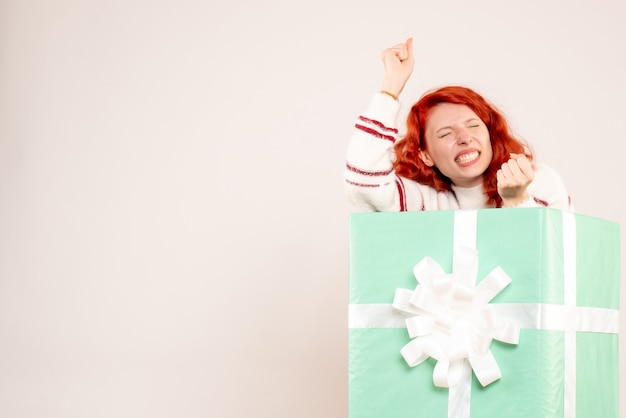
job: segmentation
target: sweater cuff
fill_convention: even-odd
[[[376,93],[371,100],[366,116],[375,115],[376,120],[388,127],[396,127],[396,120],[400,107],[400,103],[388,95],[381,93]]]

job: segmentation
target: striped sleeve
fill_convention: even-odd
[[[359,116],[354,126],[354,131],[348,148],[345,172],[345,181],[347,196],[357,209],[368,211],[406,211],[406,193],[402,179],[396,176],[392,165],[393,147],[398,137],[398,130],[396,126],[396,120],[399,107],[399,103],[386,95],[376,94],[373,99],[367,111]]]

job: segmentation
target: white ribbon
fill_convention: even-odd
[[[572,308],[576,306],[576,222],[573,213],[563,212],[562,216],[563,228],[563,247],[564,269],[564,306],[567,308]],[[564,418],[576,418],[576,331],[572,330],[570,326],[565,326],[564,332]]]
[[[543,330],[585,332],[613,334],[619,334],[619,311],[615,309],[586,307],[567,307],[563,305],[531,303],[524,304],[510,303],[493,303],[491,305],[498,316],[506,317],[513,320],[519,324],[521,329]],[[406,328],[407,315],[400,312],[390,304],[350,304],[348,308],[349,320],[349,328]]]
[[[401,349],[401,353],[408,365],[414,367],[431,357],[437,360],[433,375],[434,384],[439,387],[448,387],[456,385],[462,375],[461,369],[466,358],[480,383],[485,386],[500,378],[501,372],[494,357],[489,348],[492,340],[495,339],[512,344],[517,344],[519,340],[519,326],[514,321],[499,317],[489,302],[511,282],[510,277],[498,266],[476,286],[474,286],[478,261],[477,252],[472,248],[462,247],[454,251],[454,270],[452,274],[446,274],[440,265],[430,257],[425,257],[414,267],[414,274],[418,284],[414,291],[403,289],[396,290],[393,306],[400,311],[413,315],[406,319],[406,325],[409,335],[413,339]]]

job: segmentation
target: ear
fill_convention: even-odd
[[[434,162],[426,151],[422,150],[420,150],[419,155],[420,159],[429,167],[433,167],[434,166]]]

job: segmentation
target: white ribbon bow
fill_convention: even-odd
[[[412,340],[401,349],[401,353],[409,366],[413,367],[432,357],[437,361],[433,374],[434,384],[439,387],[452,387],[461,379],[464,359],[468,360],[477,378],[484,387],[501,377],[500,369],[490,349],[490,344],[493,339],[516,345],[519,341],[520,326],[517,322],[498,317],[493,306],[488,303],[511,282],[511,278],[498,266],[476,285],[478,261],[477,251],[467,247],[458,247],[454,252],[453,274],[447,274],[437,262],[429,257],[425,257],[415,266],[413,271],[418,284],[414,291],[400,288],[396,290],[393,304],[394,308],[412,315],[406,319],[406,326]]]

